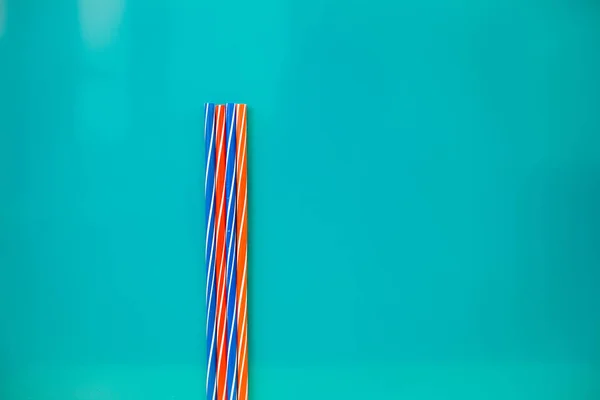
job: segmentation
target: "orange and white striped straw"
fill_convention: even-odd
[[[238,230],[237,245],[237,255],[238,259],[237,266],[237,294],[236,299],[237,303],[238,331],[238,355],[237,359],[238,365],[238,400],[248,400],[248,367],[247,324],[248,320],[247,305],[247,235],[248,231],[247,224],[247,161],[246,157],[247,151],[247,106],[243,104],[236,104],[237,132],[236,172],[237,176],[237,226]]]
[[[217,280],[216,284],[217,294],[216,312],[217,350],[217,392],[218,400],[228,400],[227,395],[226,375],[227,373],[227,346],[226,323],[227,298],[226,295],[226,254],[225,235],[226,231],[225,176],[226,172],[225,127],[225,105],[216,105],[215,109],[216,121],[216,162],[215,177],[216,199],[216,218],[215,222],[216,226],[216,271]]]

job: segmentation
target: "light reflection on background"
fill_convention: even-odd
[[[124,0],[78,0],[79,10],[79,15],[82,39],[84,43],[93,48],[100,48],[110,44],[116,34],[122,18],[124,7]]]
[[[129,87],[124,80],[125,78],[128,56],[124,51],[124,47],[119,45],[123,43],[122,29],[125,0],[77,0],[77,22],[81,42],[85,50],[80,54],[83,66],[76,92],[74,119],[77,127],[78,137],[82,140],[80,144],[91,153],[84,158],[93,166],[93,155],[100,151],[97,146],[125,136],[124,130],[129,112],[127,105],[130,98],[128,94]]]

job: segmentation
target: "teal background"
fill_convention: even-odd
[[[213,2],[201,0],[0,0],[0,398],[7,400],[171,400],[204,398],[204,319],[202,102],[242,101],[250,105],[249,147],[250,205],[250,387],[252,399],[596,399],[600,398],[600,100],[600,4],[590,0],[436,0],[387,2],[383,0],[272,0]]]

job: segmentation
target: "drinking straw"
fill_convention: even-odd
[[[236,176],[235,172],[236,156],[236,142],[235,105],[229,102],[226,106],[226,139],[227,143],[226,164],[226,190],[227,212],[226,234],[227,260],[227,308],[228,346],[227,381],[229,400],[237,400],[237,311],[236,307],[237,279],[236,232]]]
[[[205,172],[205,200],[206,222],[206,235],[205,256],[207,272],[206,275],[206,301],[207,307],[206,328],[207,350],[207,373],[206,390],[207,400],[216,400],[216,350],[217,346],[215,334],[216,293],[215,270],[215,239],[214,235],[215,221],[215,188],[214,184],[215,164],[215,136],[214,125],[215,109],[214,104],[208,102],[205,106],[205,122],[204,126],[205,148],[206,165]]]
[[[238,400],[248,400],[248,368],[247,345],[247,228],[247,171],[246,148],[247,120],[247,108],[245,104],[236,104],[237,130],[237,150],[236,155],[237,195],[237,226],[238,230],[237,243],[238,269],[237,280],[238,340]]]
[[[217,359],[217,390],[218,400],[227,400],[227,365],[226,350],[227,346],[226,327],[226,312],[227,308],[226,287],[226,267],[225,258],[226,254],[225,237],[226,224],[225,207],[225,176],[226,168],[225,164],[226,160],[225,145],[225,105],[216,105],[216,122],[217,126],[216,131],[216,171],[215,175],[216,187],[216,200],[217,206],[216,213],[217,217],[216,222],[216,244],[217,256],[216,260],[217,288],[217,344],[218,348]]]

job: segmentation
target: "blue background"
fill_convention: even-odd
[[[198,399],[204,397],[203,101],[249,103],[250,249],[250,387],[252,399],[529,399],[600,399],[600,112],[600,4],[584,0],[436,0],[387,2],[383,0],[272,0],[213,2],[201,0],[0,0],[0,398],[8,400]]]

